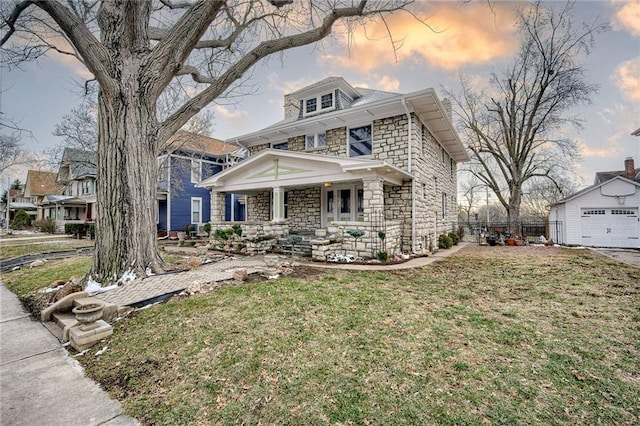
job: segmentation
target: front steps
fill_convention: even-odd
[[[41,320],[44,326],[62,343],[70,342],[72,347],[78,351],[82,351],[92,346],[99,341],[113,333],[112,326],[105,320],[112,320],[119,315],[119,310],[116,305],[108,304],[101,300],[91,297],[85,292],[76,292],[69,295],[61,299],[46,309],[41,312]],[[90,325],[82,325],[76,319],[75,315],[71,312],[74,307],[88,305],[91,304],[98,304],[103,305],[103,318]]]

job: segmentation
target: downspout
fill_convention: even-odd
[[[168,166],[167,175],[167,210],[166,214],[167,222],[167,235],[170,235],[171,225],[171,200],[172,196],[171,187],[171,171],[172,159],[171,155],[167,155],[167,168]]]
[[[408,119],[408,164],[407,168],[412,180],[411,183],[411,198],[412,202],[411,211],[411,253],[415,255],[416,227],[416,211],[415,188],[415,178],[412,171],[412,128],[413,126],[411,114],[407,106],[406,99],[403,97],[401,101]]]

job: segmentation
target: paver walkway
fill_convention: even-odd
[[[264,270],[265,264],[262,256],[252,256],[252,257],[228,259],[217,262],[205,264],[193,270],[151,276],[135,280],[107,292],[95,295],[94,297],[118,306],[128,306],[171,293],[182,291],[195,282],[202,284],[231,280],[236,269],[241,268],[246,268],[249,274]]]

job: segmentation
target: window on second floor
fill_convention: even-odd
[[[372,154],[372,125],[361,126],[363,127],[351,128],[348,131],[349,156],[352,157],[363,156]]]
[[[275,143],[274,142],[271,146],[272,149],[287,150],[288,150],[288,140],[287,142]]]
[[[83,180],[81,186],[81,194],[84,195],[90,194],[93,192],[92,189],[92,181],[88,180]]]
[[[191,162],[191,182],[193,183],[197,183],[201,181],[202,171],[202,163],[200,160],[196,160],[192,159]]]
[[[308,151],[312,149],[326,146],[326,133],[322,133],[306,135],[305,140],[305,147]]]

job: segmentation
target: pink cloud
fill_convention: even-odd
[[[625,97],[632,101],[640,101],[640,55],[639,57],[623,62],[616,67],[613,77],[612,77],[615,83]]]

